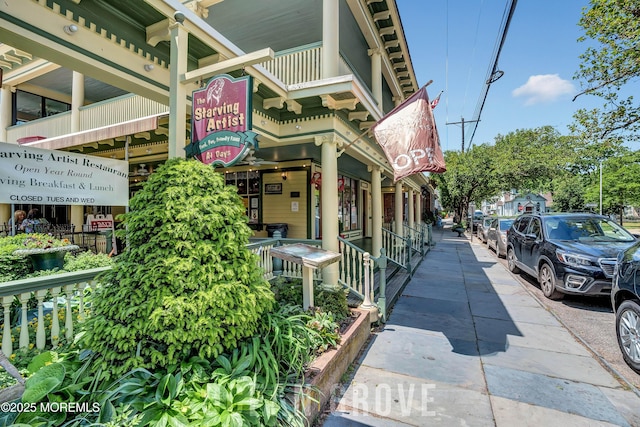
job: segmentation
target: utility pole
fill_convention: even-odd
[[[472,123],[481,121],[479,120],[473,120],[467,121],[462,117],[460,122],[450,122],[446,123],[446,125],[455,124],[461,124],[462,136],[461,152],[464,153],[465,151],[465,129],[464,127],[465,123]]]

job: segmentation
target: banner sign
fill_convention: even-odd
[[[432,110],[425,86],[415,93],[404,102],[395,108],[371,127],[377,141],[382,148],[394,172],[394,181],[419,172],[429,172],[442,173],[446,171],[446,167]]]
[[[212,78],[205,88],[194,91],[192,95],[192,120],[191,143],[185,147],[187,157],[195,157],[205,164],[218,165],[226,167],[233,165],[245,157],[251,145],[257,147],[256,134],[251,132],[252,102],[252,77],[247,75],[237,78],[224,74]]]
[[[55,205],[93,205],[128,206],[129,197],[128,162],[120,160],[85,155],[63,151],[38,148],[0,142],[0,195],[0,203],[14,204],[19,203]]]

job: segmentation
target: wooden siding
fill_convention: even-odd
[[[307,175],[306,169],[301,171],[286,171],[287,180],[283,180],[280,172],[263,174],[263,187],[268,184],[282,183],[282,194],[263,194],[262,198],[263,206],[263,221],[265,224],[278,223],[284,223],[288,224],[288,231],[287,238],[307,239],[308,194]],[[298,202],[298,212],[292,211],[292,202]],[[292,198],[290,192],[299,192],[300,197]]]

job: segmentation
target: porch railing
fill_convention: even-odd
[[[424,254],[424,242],[425,236],[423,232],[420,228],[419,224],[413,224],[418,227],[411,227],[405,223],[403,225],[403,236],[410,239],[411,249],[416,252],[423,256]]]
[[[406,269],[411,274],[411,251],[409,250],[411,246],[411,239],[400,236],[383,227],[382,232],[382,247],[386,249],[386,255],[389,260],[390,261],[399,266]]]
[[[273,60],[267,62],[262,65],[271,73],[287,85],[294,85],[313,81],[320,80],[321,60],[321,54],[322,48],[320,44],[307,45],[307,49],[299,50],[278,52]]]
[[[381,249],[381,255],[377,258],[372,256],[367,252],[344,239],[339,237],[339,246],[342,257],[339,263],[340,274],[339,281],[363,300],[362,307],[369,307],[377,306],[384,322],[386,318],[386,272],[387,262],[384,248]],[[375,267],[378,267],[379,275],[379,286],[375,287]]]
[[[251,251],[259,256],[258,264],[264,271],[264,279],[270,280],[279,275],[291,278],[302,278],[302,265],[288,261],[271,257],[271,248],[287,244],[304,243],[313,246],[321,246],[322,242],[318,240],[303,239],[271,238],[269,239],[263,239],[251,243],[247,246]],[[322,272],[319,268],[313,271],[313,280],[322,280]]]
[[[2,351],[7,355],[13,354],[14,346],[12,332],[13,314],[12,309],[16,296],[20,304],[20,314],[16,315],[20,322],[20,330],[18,342],[18,348],[29,348],[32,344],[39,349],[44,349],[47,344],[45,328],[45,311],[51,311],[51,319],[49,340],[52,347],[56,346],[60,340],[61,327],[60,322],[64,318],[64,336],[69,342],[74,336],[74,317],[83,318],[85,313],[85,289],[95,287],[95,279],[97,275],[110,269],[110,267],[102,267],[88,270],[31,278],[0,283],[0,296],[2,300],[3,312]],[[35,319],[35,340],[33,343],[29,331],[30,318]],[[32,297],[36,299],[36,310],[29,310],[28,303]],[[64,309],[64,316],[60,316],[60,309]],[[77,308],[77,314],[73,313]]]
[[[101,273],[108,271],[110,266],[93,269],[32,278],[0,283],[0,298],[3,306],[2,351],[9,356],[17,348],[27,348],[33,345],[39,349],[57,346],[62,336],[71,341],[74,336],[74,320],[83,318],[89,307],[86,303],[85,290],[97,287],[96,277]],[[382,320],[386,319],[386,273],[388,258],[400,266],[400,260],[407,262],[407,240],[387,231],[380,257],[376,258],[346,240],[339,238],[339,246],[342,257],[339,262],[339,282],[346,286],[363,299],[363,305],[378,306]],[[273,247],[285,244],[304,243],[319,247],[322,242],[318,240],[270,238],[252,242],[247,247],[258,256],[258,264],[264,271],[265,279],[270,280],[279,275],[295,278],[302,278],[302,266],[272,257],[270,252]],[[12,334],[17,323],[21,326],[16,346]],[[321,280],[321,270],[315,270],[314,280]],[[36,302],[36,309],[29,308],[29,302],[34,297]],[[375,271],[377,267],[379,282],[375,283]],[[393,255],[393,259],[387,257],[387,250]],[[14,309],[16,298],[19,306],[18,310]],[[45,320],[51,323],[45,326]],[[51,313],[49,321],[47,313]]]

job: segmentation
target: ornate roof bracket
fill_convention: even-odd
[[[187,0],[182,2],[184,6],[195,13],[199,17],[203,19],[208,18],[209,14],[208,8],[213,5],[221,2],[224,0]]]
[[[379,30],[379,34],[381,37],[389,35],[395,34],[396,31],[394,27],[392,26],[387,27],[382,28]]]
[[[353,98],[341,100],[335,100],[332,96],[328,95],[321,95],[322,103],[323,106],[334,110],[345,109],[354,110],[359,102],[358,98]]]
[[[147,44],[155,47],[158,43],[162,41],[166,41],[170,40],[170,25],[171,23],[169,19],[165,19],[146,27],[146,40]]]
[[[388,10],[384,11],[382,11],[374,14],[373,17],[373,21],[376,22],[382,20],[386,20],[390,18],[390,13],[392,13]]]
[[[266,110],[271,108],[282,109],[284,106],[285,98],[283,97],[276,97],[272,98],[267,98],[263,100],[263,108]]]
[[[368,111],[358,111],[354,112],[350,112],[348,115],[349,121],[357,120],[362,121],[366,121],[369,116],[370,115]]]
[[[359,124],[359,126],[360,130],[364,130],[368,129],[376,123],[375,121],[364,121]]]
[[[290,99],[287,99],[286,102],[288,111],[293,112],[297,114],[301,114],[302,112],[302,105],[294,100]]]

